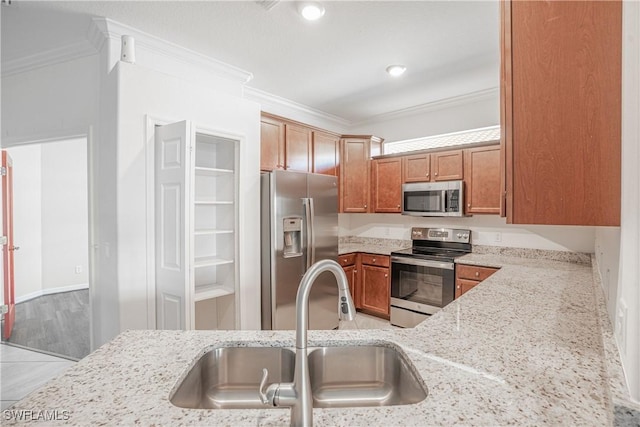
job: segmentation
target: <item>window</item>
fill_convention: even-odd
[[[400,141],[388,142],[383,143],[383,154],[399,153],[419,150],[457,146],[476,143],[499,140],[500,138],[500,127],[498,125],[482,128],[445,134]]]

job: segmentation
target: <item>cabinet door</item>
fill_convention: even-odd
[[[560,1],[544,2],[514,1],[503,4],[503,43],[502,85],[503,103],[501,120],[504,124],[507,204],[507,222],[517,224],[537,224],[615,226],[620,225],[621,189],[621,147],[622,1]]]
[[[337,168],[339,161],[339,137],[323,132],[313,131],[313,172],[321,174],[336,176],[338,175]]]
[[[284,124],[277,120],[267,117],[261,117],[261,138],[260,142],[261,156],[261,170],[269,171],[276,169],[284,169],[285,165],[285,133]]]
[[[350,293],[355,305],[356,305],[357,298],[356,294],[357,288],[357,269],[355,265],[348,266],[342,267],[347,277],[349,284]]]
[[[466,214],[500,214],[500,180],[501,176],[500,171],[500,146],[488,146],[484,147],[473,148],[464,150],[465,164],[464,170]]]
[[[180,330],[192,328],[191,320],[193,316],[191,292],[188,288],[191,281],[191,270],[188,264],[191,256],[188,240],[190,226],[189,221],[189,209],[191,189],[191,181],[186,177],[192,163],[192,157],[186,153],[194,153],[189,148],[193,145],[194,133],[190,122],[184,121],[161,126],[155,128],[155,232],[156,248],[155,255],[156,297],[156,329],[167,329]]]
[[[312,137],[312,132],[310,128],[291,124],[285,124],[285,149],[286,169],[289,170],[303,172],[311,172]]]
[[[381,213],[401,213],[402,158],[393,158],[391,159],[380,159],[372,161],[373,200],[374,212]]]
[[[362,308],[376,314],[380,314],[384,317],[388,318],[390,311],[390,289],[389,268],[371,266],[367,265],[362,265],[362,285],[360,299]]]
[[[340,178],[341,212],[348,213],[364,213],[368,212],[369,206],[370,182],[369,175],[370,153],[370,142],[366,139],[345,139],[341,141],[342,149]]]
[[[414,182],[421,182],[430,181],[430,160],[431,162],[430,154],[419,154],[417,155],[403,156],[404,165],[403,168],[403,183]]]
[[[463,179],[463,154],[462,150],[456,150],[450,151],[431,153],[431,171],[433,175],[433,181],[438,181],[459,180]]]
[[[456,284],[455,297],[456,299],[463,295],[463,294],[467,292],[480,283],[479,281],[470,280],[466,279],[456,279]]]

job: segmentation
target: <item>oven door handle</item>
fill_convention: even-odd
[[[454,263],[441,262],[429,260],[421,260],[410,258],[412,259],[396,256],[391,256],[391,262],[394,263],[419,266],[429,267],[450,270],[454,270]]]

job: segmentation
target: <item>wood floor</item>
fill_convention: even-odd
[[[41,296],[21,303],[16,304],[16,318],[12,335],[7,342],[30,348],[73,358],[81,359],[90,353],[89,293],[88,289]]]
[[[4,410],[17,401],[23,398],[30,393],[75,364],[76,362],[14,347],[4,344],[0,344],[0,410]],[[32,408],[36,409],[50,409],[48,408]]]

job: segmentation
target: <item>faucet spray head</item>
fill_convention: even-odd
[[[356,312],[354,304],[350,294],[347,289],[346,293],[343,288],[339,288],[339,296],[338,309],[340,321],[341,320],[353,321],[355,318],[355,314]]]

